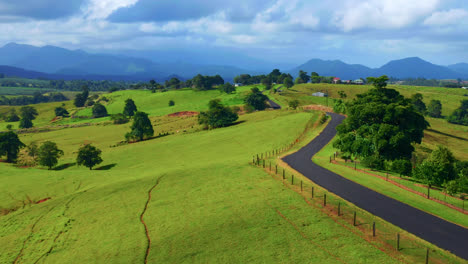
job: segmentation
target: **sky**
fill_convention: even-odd
[[[437,64],[444,65],[468,61],[468,1],[464,0],[262,0],[68,0],[0,0],[0,46],[12,42],[39,46],[51,45],[72,49],[81,49],[94,52],[131,50],[148,51],[195,51],[201,53],[231,51],[265,61],[295,64],[303,63],[313,58],[328,59],[340,59],[348,63],[357,63],[376,68],[391,60],[417,56]]]

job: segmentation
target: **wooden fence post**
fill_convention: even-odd
[[[397,251],[400,251],[400,235],[398,232],[397,237]]]
[[[314,196],[314,188],[312,185],[311,190],[311,197],[313,200]]]
[[[323,204],[324,208],[326,205],[326,193],[324,193],[324,197]]]
[[[354,164],[355,170],[357,170],[356,161],[354,159]]]
[[[427,195],[427,199],[431,198],[430,197],[430,184],[428,184]]]
[[[356,226],[356,211],[354,211],[353,218],[353,226]]]
[[[275,173],[277,176],[278,172],[278,167],[279,166],[275,165]]]
[[[376,235],[375,221],[374,223],[373,221],[373,237],[377,236]]]
[[[263,160],[263,168],[265,168],[265,160]]]
[[[303,191],[303,183],[301,179],[301,194]]]
[[[271,160],[269,163],[269,169],[271,172]]]
[[[341,214],[341,204],[342,203],[338,202],[338,216],[342,215]]]
[[[294,175],[291,175],[291,184],[294,185]]]
[[[426,254],[425,263],[428,264],[429,262],[429,248],[426,249]]]

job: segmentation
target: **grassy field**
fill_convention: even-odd
[[[357,94],[363,93],[372,88],[374,86],[368,85],[355,85],[333,84],[302,84],[293,86],[290,90],[282,88],[283,92],[276,94],[270,94],[275,98],[287,106],[287,102],[292,99],[298,99],[302,105],[311,104],[318,104],[327,105],[327,98],[316,97],[312,96],[312,93],[317,92],[323,92],[328,93],[330,98],[335,99],[340,98],[338,91],[344,91],[347,95],[347,99],[354,99]],[[416,93],[421,93],[423,96],[423,101],[427,106],[432,99],[441,100],[442,108],[442,114],[446,116],[450,115],[453,111],[459,107],[462,100],[467,98],[464,95],[468,93],[466,90],[461,89],[457,89],[437,87],[406,86],[400,85],[389,85],[388,87],[396,90],[406,97],[410,97]],[[329,99],[328,102],[329,106],[333,106],[333,101]]]
[[[20,168],[0,163],[0,199],[2,208],[22,207],[23,200],[37,201],[48,197],[52,199],[40,204],[30,204],[0,218],[0,263],[43,263],[127,263],[144,262],[148,242],[140,215],[147,226],[151,243],[148,259],[149,263],[218,262],[236,263],[257,262],[305,262],[338,263],[343,260],[348,263],[366,263],[370,262],[393,263],[397,261],[341,226],[320,211],[311,209],[300,196],[279,184],[266,173],[247,164],[253,154],[275,148],[288,143],[302,132],[307,122],[314,122],[319,114],[279,111],[267,111],[242,116],[240,125],[209,131],[189,131],[135,144],[111,147],[121,140],[129,126],[93,126],[42,133],[21,135],[24,142],[53,140],[66,152],[57,172],[38,168]],[[104,162],[98,171],[67,165],[74,162],[75,150],[85,142],[91,142],[102,149]],[[175,118],[172,127],[191,127],[195,118]],[[161,120],[160,127],[171,126],[169,120]],[[147,196],[151,189],[151,201]]]

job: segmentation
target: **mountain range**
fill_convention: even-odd
[[[410,78],[443,79],[455,79],[459,78],[464,79],[468,79],[468,64],[462,63],[446,66],[436,65],[416,57],[411,57],[398,60],[391,61],[379,68],[371,68],[358,64],[347,64],[339,60],[327,60],[313,59],[303,64],[288,71],[292,74],[296,74],[301,70],[308,72],[316,72],[322,76],[334,76],[343,79],[348,79],[365,78],[371,76],[376,76],[387,75],[387,76],[401,79]]]
[[[176,57],[171,61],[170,57],[175,55],[167,54],[164,58],[161,52],[148,52],[148,56],[144,57],[144,52],[130,51],[112,54],[90,53],[80,50],[70,50],[53,46],[36,47],[29,45],[10,43],[0,48],[0,66],[0,72],[10,76],[32,78],[63,79],[67,80],[74,79],[147,81],[153,79],[160,82],[174,76],[184,79],[189,79],[198,74],[207,75],[220,75],[227,81],[231,82],[235,76],[245,73],[253,75],[268,73],[266,63],[262,61],[255,62],[254,59],[245,56],[238,58],[246,68],[242,68],[229,65],[206,64],[214,61],[213,57],[205,62],[200,56],[196,61],[200,63],[194,63],[193,59],[195,55],[187,53],[187,61],[181,61],[182,57]],[[416,57],[398,60],[391,61],[379,68],[372,68],[358,64],[348,64],[338,60],[329,60],[313,59],[301,65],[285,71],[290,73],[294,76],[298,74],[299,70],[303,70],[309,73],[316,72],[323,76],[333,76],[348,79],[365,78],[369,76],[379,76],[384,74],[391,77],[401,78],[452,79],[468,79],[468,63],[462,63],[446,66],[436,65]],[[227,54],[227,59],[218,60],[222,62],[235,61],[232,54]],[[263,65],[263,70],[255,70],[254,65]],[[276,68],[271,62],[271,69]],[[253,66],[248,67],[249,63]],[[284,63],[280,65],[289,65]]]

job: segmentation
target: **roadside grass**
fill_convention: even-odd
[[[369,188],[387,196],[395,199],[426,212],[433,214],[453,223],[466,227],[468,227],[468,217],[462,213],[448,207],[405,190],[382,179],[357,171],[352,168],[345,167],[330,163],[329,160],[335,151],[331,142],[313,158],[313,161],[323,167],[351,180]]]
[[[151,246],[148,258],[149,262],[226,262],[234,263],[257,262],[303,262],[340,263],[339,259],[354,263],[366,263],[376,261],[383,263],[396,263],[397,261],[350,232],[319,211],[311,209],[300,196],[279,184],[267,174],[248,164],[253,154],[282,146],[299,135],[307,123],[318,118],[317,113],[298,113],[291,111],[266,111],[241,116],[241,124],[215,130],[181,133],[133,144],[111,147],[120,141],[128,125],[93,126],[33,134],[22,134],[21,139],[25,141],[53,139],[66,152],[59,165],[73,163],[77,146],[88,140],[103,149],[104,163],[97,167],[111,168],[107,170],[94,170],[73,166],[57,171],[50,171],[40,168],[20,168],[0,163],[0,201],[2,207],[21,206],[18,210],[0,217],[0,244],[4,245],[0,253],[0,263],[11,263],[18,257],[18,263],[36,262],[41,263],[70,262],[93,263],[132,263],[144,261],[147,243],[144,229],[139,218],[148,197],[148,191],[161,179],[152,192],[148,208],[143,218],[147,225],[151,239]],[[194,118],[180,118],[173,122],[161,119],[157,127],[171,126],[180,130],[193,124]],[[52,199],[40,204],[21,205],[26,198],[36,202],[47,197]]]

